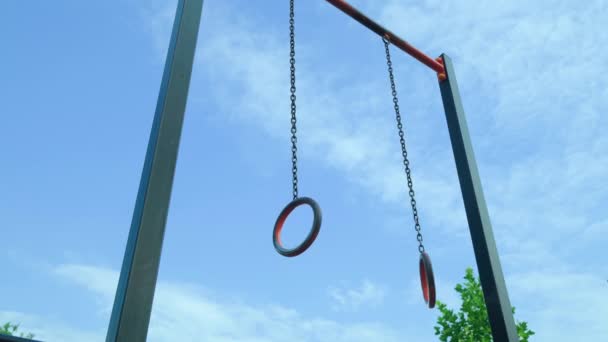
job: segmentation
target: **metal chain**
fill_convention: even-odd
[[[419,244],[418,248],[420,253],[424,252],[424,247],[422,243],[422,235],[420,231],[421,230],[416,203],[414,196],[413,184],[411,176],[411,171],[409,165],[410,163],[407,156],[407,152],[404,137],[403,127],[401,122],[401,118],[398,101],[391,60],[389,46],[389,42],[384,36],[382,39],[384,43],[385,47],[388,69],[392,92],[394,107],[396,115],[397,125],[399,132],[400,142],[402,151],[403,161],[407,178],[407,183],[409,188],[409,192],[415,225],[415,229],[417,233],[417,240]]]
[[[294,20],[294,0],[290,0],[290,57],[291,86],[290,88],[291,94],[290,98],[291,102],[291,130],[292,154],[293,196],[294,200],[298,198],[298,188],[297,165],[297,148],[296,144],[297,142],[296,131],[297,133],[296,124],[296,98],[295,91],[296,93],[295,80],[295,43]]]

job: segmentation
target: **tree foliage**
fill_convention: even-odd
[[[19,324],[13,324],[10,322],[8,322],[1,326],[0,327],[0,334],[2,334],[10,336],[17,336],[15,335],[19,327]],[[34,334],[30,333],[24,334],[25,333],[20,333],[19,337],[31,339],[34,338]]]
[[[440,341],[445,342],[492,342],[492,337],[491,330],[484,298],[481,286],[479,280],[474,277],[472,268],[467,268],[463,284],[459,284],[454,288],[460,295],[462,302],[459,312],[455,313],[453,310],[449,309],[445,303],[437,301],[437,306],[441,313],[435,327],[435,335],[439,336]],[[528,342],[530,337],[535,333],[529,329],[526,322],[520,322],[516,324],[519,337],[521,342]],[[514,306],[511,311],[515,314]]]

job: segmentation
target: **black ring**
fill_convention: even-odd
[[[429,308],[433,308],[435,306],[436,296],[436,292],[435,285],[434,276],[430,259],[429,255],[425,251],[420,254],[419,268],[421,283],[423,293],[423,297],[425,301]]]
[[[273,232],[273,243],[276,251],[280,254],[287,257],[294,257],[306,251],[312,244],[316,238],[320,230],[322,216],[320,206],[312,198],[306,197],[300,197],[289,203],[281,212],[275,224]],[[313,223],[310,232],[304,241],[298,246],[292,249],[287,249],[281,246],[280,235],[285,221],[290,213],[297,207],[304,204],[308,204],[313,210]]]

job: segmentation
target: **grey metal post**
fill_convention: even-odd
[[[154,118],[134,211],[112,313],[105,342],[142,342],[146,341],[157,279],[166,222],[187,98],[203,4],[203,0],[179,0],[178,4]]]
[[[519,340],[497,250],[485,201],[461,100],[451,59],[444,53],[441,57],[445,68],[447,79],[439,82],[450,137],[465,208],[478,269],[493,336],[494,342],[515,342]]]

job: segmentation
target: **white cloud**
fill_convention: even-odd
[[[52,268],[53,273],[61,278],[68,279],[80,286],[84,287],[98,294],[97,303],[100,309],[99,314],[104,315],[110,315],[116,291],[116,285],[118,282],[118,274],[114,271],[108,268],[104,268],[73,264],[64,264],[57,267]]]
[[[522,320],[528,321],[530,327],[537,333],[535,337],[544,341],[574,341],[582,338],[587,341],[602,341],[608,334],[608,326],[606,322],[608,315],[608,285],[606,281],[606,277],[582,272],[570,271],[565,268],[559,269],[535,269],[525,270],[517,275],[511,277],[511,287],[514,293],[518,293],[522,296],[530,299],[524,304],[515,305],[516,309],[516,319],[523,316]]]
[[[376,308],[382,304],[386,296],[387,289],[380,285],[374,283],[365,279],[359,288],[352,288],[350,289],[333,286],[329,288],[329,295],[333,300],[332,309],[338,311],[357,311],[364,307]]]
[[[140,16],[141,16],[144,30],[149,33],[153,40],[154,49],[157,53],[155,57],[159,60],[164,60],[168,46],[167,41],[168,43],[172,28],[177,5],[177,1],[173,0],[156,0],[152,1],[146,1],[146,6],[139,6],[141,11]]]
[[[77,283],[77,285],[84,286],[90,290],[98,294],[103,295],[105,301],[111,299],[113,300],[118,280],[118,274],[112,269],[95,267],[85,265],[69,264],[61,264],[53,270],[55,274],[61,277],[69,279]]]
[[[601,263],[591,256],[601,252],[585,250],[590,240],[579,236],[594,235],[600,241],[608,241],[606,236],[593,233],[601,231],[606,224],[605,203],[608,196],[602,177],[608,173],[608,140],[603,132],[608,128],[608,118],[601,115],[608,107],[605,95],[608,81],[597,74],[606,72],[604,57],[608,51],[608,33],[601,29],[603,20],[608,14],[608,4],[604,1],[577,2],[563,1],[538,1],[533,3],[520,1],[477,2],[471,1],[452,3],[433,1],[415,3],[393,0],[376,7],[368,5],[385,25],[426,51],[447,52],[454,60],[466,107],[475,106],[475,96],[484,96],[487,110],[467,112],[495,233],[503,251],[503,263],[510,263],[513,269],[520,269],[524,266],[554,266],[562,264],[577,267],[588,261],[598,268]],[[590,254],[588,258],[564,258],[574,253],[584,251]]]
[[[266,342],[301,341],[402,341],[397,332],[382,324],[370,322],[350,323],[338,322],[318,317],[305,317],[295,310],[286,308],[279,305],[253,306],[234,300],[219,300],[217,294],[210,296],[206,290],[194,285],[160,281],[157,287],[150,325],[149,341],[222,341],[243,342],[262,341]],[[58,265],[55,274],[80,286],[97,296],[107,305],[112,304],[116,281],[119,273],[109,269],[85,265],[70,265]],[[47,328],[39,328],[41,324],[39,319],[29,320],[19,317],[20,321],[27,322],[27,326],[36,327],[33,331],[47,341],[76,341],[77,334],[87,334],[96,338],[89,337],[88,341],[100,340],[101,334],[77,333],[72,329],[59,325],[52,334]],[[364,290],[362,296],[369,296],[369,284]],[[50,337],[59,335],[68,337],[62,339]],[[372,285],[372,293],[378,290]]]
[[[608,236],[608,219],[596,222],[587,227],[583,233],[583,237],[588,240],[592,241],[597,239],[601,239],[606,236]]]

